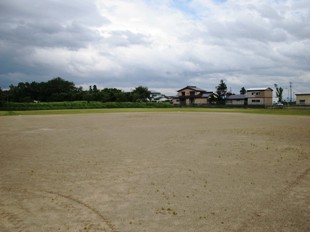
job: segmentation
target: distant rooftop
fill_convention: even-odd
[[[225,99],[232,100],[240,100],[245,99],[248,97],[245,95],[231,95],[229,96]]]
[[[203,93],[202,96],[203,97],[208,97],[214,94],[213,92],[205,92],[207,93]]]
[[[206,92],[206,90],[204,90],[195,86],[187,86],[177,91],[178,92],[184,90],[182,89],[187,89],[187,88],[197,91]]]
[[[274,91],[270,88],[268,87],[264,87],[262,88],[250,88],[246,90],[249,91],[260,91],[269,90]]]

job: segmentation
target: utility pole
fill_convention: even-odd
[[[292,101],[292,82],[289,82],[290,86],[290,104]]]

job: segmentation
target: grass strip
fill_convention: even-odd
[[[286,109],[246,109],[232,108],[234,109],[226,108],[200,108],[196,107],[192,108],[188,107],[180,108],[123,108],[101,109],[76,109],[46,110],[37,110],[15,111],[0,111],[0,116],[28,115],[38,115],[73,114],[84,114],[107,113],[116,113],[139,112],[209,112],[232,113],[243,113],[256,114],[279,115],[285,115],[306,116],[310,116],[310,109],[296,109],[294,108],[290,109],[284,108]]]

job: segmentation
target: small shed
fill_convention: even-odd
[[[225,103],[226,101],[226,105],[246,105],[247,101],[247,96],[245,95],[231,95],[227,97],[226,96]]]
[[[296,105],[310,105],[310,93],[302,93],[300,94],[296,94]]]

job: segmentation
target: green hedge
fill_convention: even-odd
[[[0,106],[0,110],[6,110],[4,111],[13,110],[32,110],[67,109],[85,109],[108,108],[166,108],[173,107],[170,103],[166,103],[144,102],[112,102],[84,101],[70,101],[66,102],[50,102],[28,103],[18,103],[14,102],[4,103]]]

